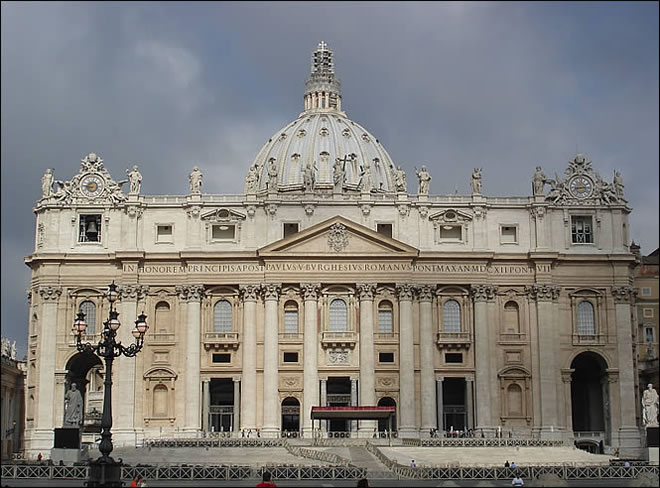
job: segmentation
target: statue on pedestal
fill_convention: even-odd
[[[65,406],[64,427],[79,427],[82,422],[83,405],[83,401],[81,393],[77,388],[77,384],[75,382],[71,384],[71,388],[67,393],[65,399]]]
[[[652,384],[648,384],[647,388],[644,392],[642,400],[642,409],[643,425],[646,427],[658,427],[658,415],[659,397],[657,391],[654,389]]]
[[[428,195],[429,191],[430,183],[432,178],[430,174],[427,170],[425,165],[423,165],[420,170],[416,172],[419,182],[418,193],[421,195]]]
[[[142,175],[138,170],[138,166],[134,166],[130,172],[127,168],[126,172],[128,176],[130,188],[128,193],[136,195],[140,193],[142,179]]]
[[[544,184],[548,181],[546,176],[543,172],[541,166],[537,166],[533,178],[533,195],[544,195]]]
[[[52,193],[52,189],[54,181],[54,176],[52,172],[52,169],[48,168],[45,173],[42,177],[42,198],[49,198]]]
[[[189,176],[190,190],[191,194],[201,194],[201,187],[202,183],[203,175],[197,166],[195,166]]]
[[[471,186],[473,194],[482,194],[482,182],[481,178],[482,178],[481,174],[482,170],[481,168],[474,168],[471,177]]]

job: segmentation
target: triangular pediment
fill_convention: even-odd
[[[295,234],[261,248],[257,253],[262,257],[283,255],[292,256],[370,256],[387,255],[401,257],[413,257],[418,255],[418,249],[391,238],[385,236],[341,216],[336,216]]]

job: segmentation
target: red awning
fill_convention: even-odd
[[[358,420],[369,420],[386,419],[395,414],[395,407],[391,406],[340,406],[328,407],[312,406],[311,419],[335,419]]]

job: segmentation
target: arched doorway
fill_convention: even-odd
[[[71,384],[75,382],[83,398],[83,424],[82,429],[83,433],[88,432],[98,432],[100,428],[100,419],[102,411],[103,381],[103,365],[99,357],[89,352],[84,352],[73,355],[69,360],[66,365],[67,372],[65,380],[65,394],[71,388]],[[63,424],[64,418],[61,419]],[[100,402],[96,401],[100,398]]]
[[[383,397],[378,401],[377,406],[388,406],[396,408],[396,404],[395,400],[390,397]],[[378,419],[378,429],[379,433],[383,433],[387,430],[389,430],[389,423],[387,419]],[[392,416],[392,422],[391,424],[393,433],[397,431],[397,417],[395,412]]]
[[[297,437],[300,427],[300,404],[297,398],[291,397],[286,397],[281,404],[281,428],[284,436],[291,437]]]
[[[590,442],[602,440],[607,444],[611,444],[610,435],[610,399],[609,384],[607,380],[607,364],[601,355],[591,352],[584,352],[575,357],[571,364],[571,369],[573,369],[571,385],[571,399],[573,430],[578,438],[578,447],[581,447],[579,438],[583,438],[585,442]]]

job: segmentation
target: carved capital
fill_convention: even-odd
[[[473,212],[474,218],[478,220],[483,219],[485,218],[487,211],[486,207],[481,206],[477,206],[473,208]]]
[[[572,381],[572,375],[575,370],[576,369],[565,369],[565,368],[561,370],[561,376],[562,382],[566,384],[570,384]]]
[[[546,207],[544,206],[536,206],[531,209],[531,212],[535,219],[540,220],[544,218],[546,213]]]
[[[376,283],[360,283],[356,285],[360,301],[373,301],[376,290]]]
[[[240,286],[239,290],[241,298],[244,302],[249,301],[257,301],[259,295],[261,290],[261,286],[256,284],[249,284],[247,285]]]
[[[530,299],[541,301],[549,301],[556,300],[560,293],[560,287],[556,285],[542,284],[533,284],[533,285],[525,287],[525,291]]]
[[[276,215],[278,207],[278,205],[274,203],[268,203],[264,208],[266,214],[272,217]]]
[[[62,288],[58,286],[45,286],[39,288],[39,293],[43,301],[51,300],[55,301],[61,296],[62,292]]]
[[[409,215],[410,209],[409,205],[407,204],[401,204],[399,205],[398,206],[398,211],[401,217],[406,217]]]
[[[149,288],[147,285],[135,284],[123,284],[119,286],[118,290],[119,300],[127,300],[138,301],[143,300],[148,292]]]
[[[202,208],[198,205],[192,205],[188,207],[187,206],[186,211],[188,218],[198,218],[200,214]]]
[[[420,217],[425,219],[428,215],[429,209],[429,207],[425,206],[420,206],[419,205],[418,210]]]
[[[431,285],[421,285],[418,289],[418,297],[421,302],[428,302],[432,301],[435,287]]]
[[[125,206],[124,210],[127,215],[131,218],[139,218],[141,217],[143,213],[143,209],[141,206],[137,205],[130,205],[130,204]]]
[[[611,289],[612,295],[615,301],[621,303],[630,303],[634,302],[635,297],[637,293],[635,289],[631,286],[625,285],[627,286],[613,286]]]
[[[319,283],[301,283],[300,286],[302,296],[305,301],[311,300],[314,301],[318,300],[321,287]]]
[[[273,283],[262,284],[262,290],[265,300],[278,300],[281,292],[281,284]]]
[[[414,284],[396,284],[396,290],[398,297],[400,301],[411,301],[417,289],[417,288]]]
[[[471,292],[474,301],[484,301],[493,299],[496,291],[496,287],[492,285],[486,285],[481,284],[477,285],[472,285]]]
[[[203,298],[204,294],[204,285],[196,284],[189,284],[184,285],[176,285],[175,290],[181,300],[186,301],[199,301]]]

